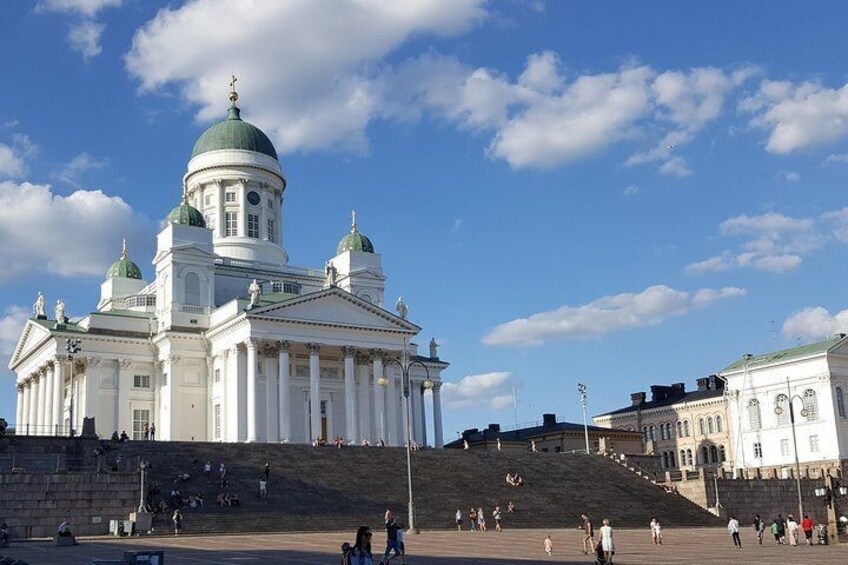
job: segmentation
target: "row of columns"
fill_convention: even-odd
[[[383,351],[373,350],[367,355],[358,355],[355,347],[341,347],[343,358],[344,405],[344,433],[340,434],[349,442],[360,442],[364,437],[375,443],[382,439],[389,445],[400,445],[406,442],[406,432],[397,425],[401,400],[395,374],[389,374],[387,387],[378,382],[384,371]],[[266,372],[268,378],[267,411],[267,441],[292,441],[291,405],[290,341],[275,342],[277,349],[277,375]],[[259,340],[251,339],[243,343],[246,360],[245,389],[244,393],[246,418],[245,438],[247,442],[259,442],[258,378]],[[310,443],[322,434],[321,417],[321,381],[320,344],[309,342],[306,346],[309,353],[309,384],[308,395],[310,411],[308,418]],[[413,439],[426,444],[426,426],[422,380],[412,379],[410,399],[413,418]],[[223,352],[223,365],[228,373],[235,364],[236,374],[225,375],[223,403],[238,402],[238,364],[239,346]],[[438,448],[443,445],[439,383],[433,388],[434,442]],[[224,421],[237,422],[237,407],[225,406],[221,410],[230,417]],[[236,434],[224,432],[221,436],[233,442]],[[276,387],[279,396],[273,402],[270,396]],[[228,358],[235,355],[235,362]],[[272,412],[275,403],[276,413]]]
[[[53,360],[49,361],[22,381],[17,384],[17,400],[16,421],[17,433],[24,435],[55,435],[61,432],[64,422],[64,383],[63,358],[58,356]]]

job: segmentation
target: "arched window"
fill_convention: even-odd
[[[648,430],[647,426],[643,426],[642,429],[642,440],[643,442],[647,442],[648,438]]]
[[[686,464],[686,451],[684,450],[680,450],[680,457],[679,461],[681,466],[685,466]]]
[[[718,450],[716,446],[714,445],[710,447],[710,462],[713,463],[717,463],[719,460]]]
[[[781,408],[781,413],[777,417],[777,422],[778,426],[782,426],[790,424],[790,418],[788,397],[784,394],[778,394],[775,400],[775,407]]]
[[[725,462],[726,460],[726,455],[725,448],[722,444],[719,448],[719,458],[720,462]]]
[[[667,468],[669,467],[668,462],[669,464],[668,457],[668,453],[663,451],[662,456],[662,466],[663,468]]]
[[[807,413],[806,419],[809,421],[818,420],[818,410],[816,392],[812,389],[806,389],[803,394],[803,401],[804,409],[806,409]]]
[[[722,433],[723,431],[723,421],[722,416],[718,415],[715,417],[715,421],[716,429],[717,433]]]
[[[837,411],[839,418],[845,419],[846,417],[845,403],[844,400],[843,391],[841,387],[836,387],[836,393]]]
[[[693,466],[693,454],[691,449],[687,449],[686,452],[686,456],[687,462],[689,466]]]
[[[682,421],[678,421],[677,424],[677,436],[680,437],[684,437],[683,434],[683,426]]]
[[[673,439],[674,435],[673,425],[670,423],[667,424],[668,431],[668,435],[669,439]]]
[[[760,405],[758,399],[750,399],[747,406],[749,427],[753,431],[761,430],[761,422]]]
[[[707,464],[709,461],[709,451],[707,447],[703,445],[700,449],[700,454],[701,464]]]
[[[699,418],[698,423],[699,432],[702,436],[706,434],[706,430],[705,423],[703,418]]]
[[[669,453],[669,466],[672,468],[676,467],[675,457],[675,453],[671,450]]]
[[[711,416],[707,418],[707,421],[708,433],[712,434],[715,432],[714,421],[712,417]]]
[[[683,436],[685,437],[689,437],[690,435],[689,424],[688,420],[684,420],[683,425]]]
[[[664,440],[668,439],[666,433],[666,427],[664,423],[659,425],[660,435],[660,440]]]
[[[655,441],[656,439],[655,430],[655,426],[650,424],[649,429],[649,436],[651,441]]]
[[[200,279],[197,273],[190,273],[186,274],[184,282],[185,286],[185,296],[184,301],[186,305],[200,305]]]

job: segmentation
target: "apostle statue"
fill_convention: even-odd
[[[33,306],[33,312],[36,317],[42,319],[46,318],[45,307],[45,298],[39,290],[37,298]]]
[[[54,310],[55,318],[57,323],[64,323],[65,319],[65,305],[61,299],[57,299],[56,306],[55,304]]]
[[[261,286],[260,286],[255,278],[249,286],[248,291],[250,298],[250,302],[247,309],[251,309],[257,305],[262,292]]]
[[[429,348],[430,358],[438,358],[438,354],[437,347],[438,349],[438,344],[435,339],[436,338],[431,338],[430,342],[429,343]]]
[[[325,268],[325,275],[326,277],[325,282],[325,286],[330,287],[336,286],[337,282],[338,271],[332,262],[328,262]]]
[[[398,298],[395,306],[399,317],[403,319],[407,318],[408,311],[408,307],[404,302],[402,296]]]

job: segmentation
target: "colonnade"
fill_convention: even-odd
[[[65,359],[58,355],[55,359],[48,361],[17,384],[16,433],[22,435],[58,435],[64,433],[64,392],[65,386],[64,369]]]

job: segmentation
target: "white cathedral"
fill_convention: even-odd
[[[407,424],[404,397],[404,367],[409,381],[410,427],[414,443],[443,447],[440,395],[441,373],[449,365],[438,358],[436,341],[430,340],[429,355],[418,355],[413,339],[422,329],[406,319],[407,307],[399,298],[395,314],[385,309],[385,280],[380,257],[367,237],[357,229],[355,212],[350,230],[339,242],[335,255],[322,270],[291,266],[283,242],[283,206],[286,184],[273,142],[259,129],[241,119],[234,89],[227,118],[207,129],[196,142],[183,181],[183,201],[168,214],[165,226],[158,235],[154,280],[146,283],[138,266],[129,259],[126,246],[107,274],[96,311],[73,323],[64,316],[64,304],[58,300],[52,320],[45,314],[45,298],[39,294],[32,317],[26,324],[8,367],[17,375],[17,434],[52,435],[82,430],[83,418],[94,418],[96,433],[103,438],[124,431],[137,440],[153,427],[156,440],[192,441],[309,443],[341,437],[349,443],[405,445]],[[67,340],[79,340],[80,351],[69,360]],[[432,402],[432,426],[427,424],[425,402]]]

